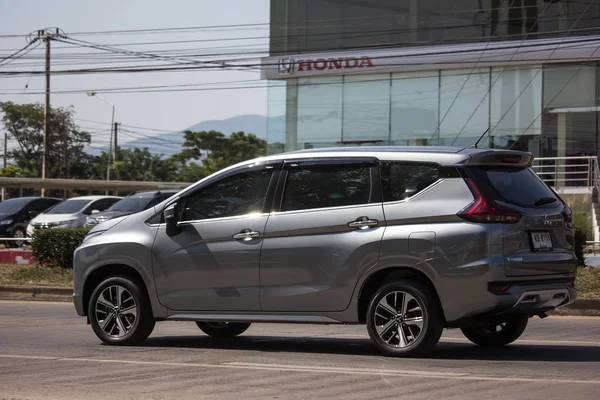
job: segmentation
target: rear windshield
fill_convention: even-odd
[[[477,181],[483,180],[487,181],[488,185],[495,191],[500,200],[516,205],[526,207],[536,207],[555,206],[558,200],[551,189],[536,175],[534,171],[528,168],[524,169],[487,169],[473,168],[472,171]],[[555,202],[547,201],[550,199],[556,199]]]

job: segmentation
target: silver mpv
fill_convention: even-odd
[[[501,346],[513,342],[523,333],[529,318],[575,301],[577,291],[574,287],[577,261],[574,251],[574,232],[569,207],[529,168],[533,159],[530,153],[472,148],[398,147],[364,147],[304,150],[256,159],[235,165],[203,179],[155,207],[136,214],[107,221],[94,227],[74,254],[74,302],[78,314],[87,318],[97,336],[105,343],[117,345],[139,344],[151,334],[157,320],[193,321],[209,336],[224,338],[241,334],[254,322],[336,324],[365,324],[372,341],[383,354],[394,356],[419,356],[435,347],[444,328],[460,328],[469,340],[481,346]]]

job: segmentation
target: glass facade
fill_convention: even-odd
[[[590,35],[600,33],[600,0],[427,0],[271,0],[270,49],[271,55],[293,54],[396,45],[468,42],[498,40],[515,40],[562,36]]]
[[[292,78],[280,81],[270,81],[268,132],[269,153],[320,147],[368,145],[445,145],[470,146],[483,135],[480,147],[509,148],[530,151],[537,157],[571,156],[596,154],[598,142],[598,66],[585,64],[555,64],[511,67],[477,68],[363,75]]]

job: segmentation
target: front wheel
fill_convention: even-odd
[[[135,345],[144,341],[151,333],[155,325],[148,296],[140,283],[124,276],[119,276],[106,279],[99,284],[92,294],[88,307],[88,314],[91,326],[99,339],[108,344],[115,345]]]
[[[25,239],[27,235],[25,229],[21,228],[15,228],[12,237],[15,239]],[[15,240],[11,242],[13,246],[18,248],[22,247],[25,243],[25,240]]]
[[[219,338],[231,338],[239,335],[243,333],[250,327],[250,323],[241,323],[219,322],[203,322],[199,321],[195,324],[206,334],[212,337]]]
[[[472,342],[482,347],[501,347],[509,344],[517,340],[525,330],[528,322],[529,316],[517,316],[502,322],[496,323],[491,323],[483,326],[467,327],[460,328],[461,330],[466,337]]]
[[[435,296],[429,289],[417,282],[408,280],[400,280],[386,285],[379,289],[370,302],[367,314],[367,326],[368,332],[373,342],[381,352],[388,356],[405,357],[414,357],[423,355],[432,349],[439,341],[444,325],[443,313]]]

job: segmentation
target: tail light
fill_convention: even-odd
[[[498,204],[494,201],[487,198],[480,189],[473,179],[465,179],[465,181],[469,187],[475,199],[468,207],[460,212],[458,216],[468,221],[482,223],[516,223],[521,219],[521,214],[515,211],[506,209]]]
[[[568,205],[564,204],[564,208],[563,209],[562,214],[564,218],[567,223],[572,223],[572,211]]]

